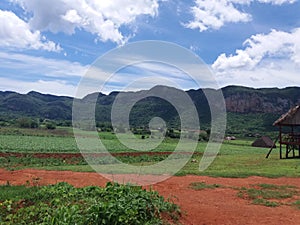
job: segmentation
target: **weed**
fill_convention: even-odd
[[[204,182],[194,182],[192,183],[188,186],[191,186],[189,187],[195,190],[209,189],[213,189],[222,187],[222,185],[216,184],[207,184]]]
[[[296,207],[296,208],[300,210],[300,200],[296,200],[298,201],[295,201],[292,205]]]
[[[281,203],[278,201],[284,199],[289,199],[293,197],[298,194],[298,192],[297,187],[293,186],[284,185],[264,184],[258,184],[254,185],[251,185],[254,187],[250,188],[241,188],[238,193],[237,195],[238,197],[252,200],[252,203],[255,204],[264,205],[270,207],[275,207],[280,205]],[[277,201],[269,201],[271,200],[279,200]]]
[[[265,199],[257,198],[258,199],[254,199],[252,202],[253,204],[266,206],[267,207],[276,207],[280,205],[280,203],[274,201],[270,201]]]

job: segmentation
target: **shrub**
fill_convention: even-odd
[[[35,120],[25,117],[23,117],[16,120],[16,122],[17,126],[21,128],[37,128],[38,126],[37,120],[36,122]]]
[[[124,224],[130,224],[134,225],[139,224],[166,224],[166,222],[175,222],[180,212],[178,206],[166,200],[155,191],[148,191],[138,187],[108,183],[105,188],[96,187],[94,186],[82,188],[76,188],[66,183],[57,183],[59,184],[40,187],[34,191],[28,190],[31,194],[30,196],[26,195],[24,199],[4,200],[0,205],[0,224],[5,224],[9,225],[16,224],[48,224],[62,224],[67,225],[75,224],[79,225],[92,224],[109,224],[113,225]]]
[[[50,130],[52,130],[56,129],[56,124],[53,122],[47,122],[46,124],[46,128]]]

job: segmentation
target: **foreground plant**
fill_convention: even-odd
[[[40,187],[28,195],[32,188],[24,187],[28,191],[26,195],[21,196],[17,199],[10,200],[8,199],[0,199],[0,224],[6,225],[19,224],[69,225],[74,224],[80,225],[97,224],[107,224],[111,225],[124,224],[130,224],[134,225],[139,224],[171,224],[176,222],[180,215],[180,211],[178,206],[171,202],[166,200],[155,191],[149,191],[145,190],[140,187],[134,187],[127,185],[121,185],[113,183],[108,183],[104,188],[92,186],[83,188],[76,188],[67,183],[57,183],[59,184]]]

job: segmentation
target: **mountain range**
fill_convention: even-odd
[[[300,87],[289,87],[281,89],[277,88],[265,88],[257,89],[239,86],[228,86],[221,89],[225,100],[227,115],[227,133],[239,133],[244,132],[249,133],[262,132],[274,130],[272,123],[282,114],[286,112],[292,107],[300,104]],[[55,120],[57,121],[72,120],[72,107],[74,98],[70,97],[45,94],[32,91],[26,94],[20,94],[15,92],[5,91],[0,91],[0,120],[4,121],[11,120],[22,117],[26,117]],[[171,126],[179,126],[180,122],[176,109],[167,101],[157,97],[148,97],[137,102],[132,109],[130,113],[130,124],[133,126],[141,126],[147,124],[153,116],[161,117]],[[120,92],[112,92],[107,95],[100,93],[92,93],[77,101],[87,102],[97,97],[96,112],[96,121],[100,123],[110,123],[110,116],[112,105]],[[208,91],[217,91],[210,89],[198,89],[185,91],[191,98],[198,112],[201,124],[205,127],[209,127],[210,119],[210,112],[207,100],[204,93]],[[130,99],[155,89],[160,92],[168,91],[173,88],[165,86],[156,86],[149,90],[145,90],[134,92],[121,92],[122,97]]]

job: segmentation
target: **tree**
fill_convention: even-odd
[[[56,129],[56,124],[54,122],[50,121],[46,123],[46,128],[52,130]]]
[[[38,126],[38,125],[37,121],[34,120],[30,118],[26,117],[23,117],[16,120],[16,122],[17,126],[21,128],[37,128]]]

